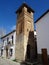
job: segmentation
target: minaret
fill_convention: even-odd
[[[34,46],[34,24],[33,15],[34,11],[26,4],[24,2],[21,7],[20,5],[20,8],[16,11],[17,15],[17,19],[16,30],[16,52],[15,56],[16,54],[16,59],[19,61],[25,61],[27,58],[27,60],[32,58],[33,56],[34,55],[32,49],[34,48],[33,44]],[[31,36],[31,34],[32,34],[32,35]],[[28,52],[28,50],[29,50],[29,51]]]

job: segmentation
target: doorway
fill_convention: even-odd
[[[30,45],[28,43],[27,48],[27,59],[30,59]]]
[[[8,59],[8,48],[6,48],[6,56]]]

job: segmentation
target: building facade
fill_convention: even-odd
[[[0,46],[0,57],[7,58],[8,59],[15,60],[16,58],[15,53],[16,49],[15,51],[16,39],[16,30],[13,30],[13,31],[7,34],[1,38],[2,44]],[[9,53],[6,53],[6,47],[8,47],[9,45],[10,42],[10,47],[9,47],[7,51]],[[36,31],[34,31],[34,35],[36,39]],[[5,55],[8,54],[7,56]],[[8,39],[8,40],[7,41],[7,39]]]
[[[37,38],[37,44],[38,54],[41,54],[41,52],[42,54],[41,49],[46,48],[47,50],[48,56],[49,54],[49,10],[47,10],[36,22],[36,26]]]
[[[16,37],[15,38],[16,34],[16,31],[14,29],[13,31],[6,35],[1,38],[1,39],[3,43],[1,49],[1,57],[2,57],[14,60],[15,58],[15,49]]]

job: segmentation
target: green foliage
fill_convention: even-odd
[[[15,61],[16,61],[16,59],[12,60]]]

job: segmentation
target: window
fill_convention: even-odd
[[[1,49],[1,57],[3,54],[3,49]]]
[[[10,56],[14,55],[13,54],[13,49],[10,49]]]
[[[8,57],[8,48],[6,46],[6,57]]]
[[[13,43],[13,34],[12,36],[12,45]]]

